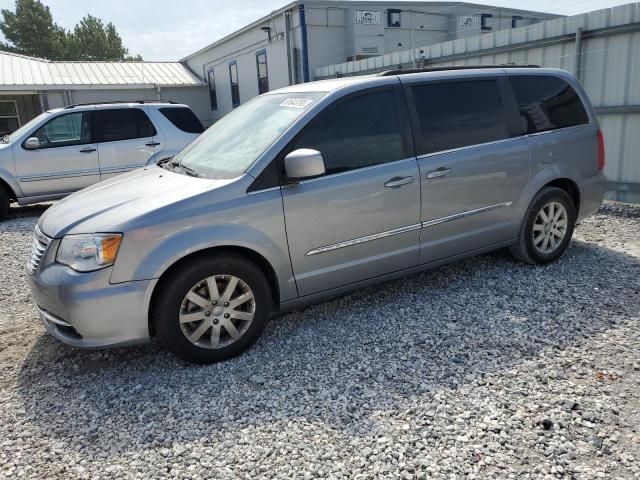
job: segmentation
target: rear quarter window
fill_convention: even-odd
[[[175,127],[184,132],[199,134],[203,132],[204,130],[203,126],[199,120],[192,111],[191,109],[184,107],[168,107],[166,108],[160,108],[159,110],[163,116],[169,120]]]
[[[551,76],[533,75],[525,75],[523,76],[513,76],[509,78],[514,92],[523,124],[526,122],[526,133],[530,134],[589,123],[589,118],[581,99],[571,85],[561,78]]]

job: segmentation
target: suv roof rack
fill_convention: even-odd
[[[118,101],[109,101],[99,102],[101,101],[86,103],[81,103],[69,105],[64,107],[64,109],[72,109],[76,107],[93,105],[114,104],[128,104],[132,103],[143,104],[164,103],[173,104],[179,104],[172,100],[134,100],[130,101],[124,100],[120,100]]]
[[[397,69],[385,71],[378,73],[378,76],[389,76],[406,74],[415,73],[436,72],[440,71],[457,70],[490,69],[493,68],[540,68],[540,66],[531,64],[523,65],[513,65],[509,64],[507,65],[488,65],[466,66],[436,67],[430,67],[406,69]]]

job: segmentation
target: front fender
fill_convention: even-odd
[[[117,260],[111,276],[111,284],[138,280],[159,278],[174,264],[187,256],[207,249],[219,247],[238,247],[248,249],[262,256],[271,266],[277,277],[281,302],[298,297],[291,266],[285,232],[281,195],[279,189],[248,196],[232,202],[236,206],[226,208],[222,205],[210,205],[205,202],[197,207],[198,214],[193,210],[184,210],[175,205],[170,206],[165,214],[160,212],[150,221],[142,221],[132,230],[126,230]]]
[[[15,195],[17,199],[23,197],[23,193],[16,179],[14,174],[1,166],[0,167],[0,183],[6,183]]]

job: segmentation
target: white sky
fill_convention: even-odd
[[[49,6],[55,22],[70,30],[87,12],[107,22],[113,22],[131,54],[141,54],[145,60],[177,60],[285,5],[291,0],[82,0],[43,0]],[[518,1],[492,0],[473,2],[469,3],[475,3],[569,15],[630,3],[629,1],[602,0],[522,0]],[[14,0],[0,0],[0,9],[14,9]]]

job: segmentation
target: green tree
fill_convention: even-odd
[[[57,59],[65,56],[67,38],[66,31],[54,23],[49,8],[36,0],[15,0],[15,12],[4,9],[1,12],[3,18],[0,22],[0,29],[9,44],[0,44],[0,48],[26,55],[50,59]]]
[[[109,23],[105,26],[101,20],[88,14],[75,27],[73,31],[68,37],[68,44],[70,56],[76,60],[94,61],[105,60],[117,61],[125,59],[128,53],[127,49],[123,45],[122,40],[112,23]]]
[[[3,18],[0,22],[0,29],[9,43],[0,43],[0,49],[26,55],[56,60],[111,61],[142,61],[141,55],[129,56],[128,51],[123,45],[122,39],[111,22],[105,25],[103,21],[91,15],[84,16],[70,33],[55,24],[49,8],[37,0],[15,0],[15,12],[4,9],[1,12]]]

